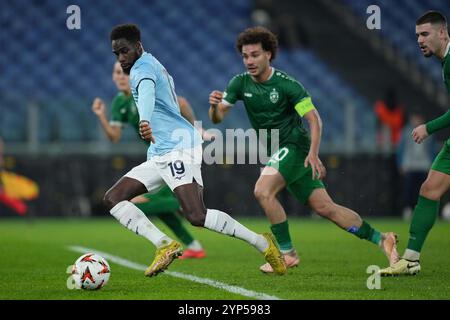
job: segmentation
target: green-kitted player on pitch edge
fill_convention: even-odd
[[[130,91],[129,76],[124,73],[120,65],[117,61],[114,66],[113,75],[113,80],[119,92],[112,102],[111,113],[111,121],[108,121],[105,112],[106,107],[104,102],[99,98],[95,99],[92,106],[92,110],[98,117],[104,131],[109,139],[113,142],[117,142],[120,140],[123,126],[130,123],[136,131],[139,138],[139,115]],[[158,193],[152,195],[146,194],[136,197],[132,201],[135,205],[147,215],[155,215],[165,223],[183,243],[186,247],[182,256],[178,259],[195,258],[201,258],[205,257],[205,252],[200,243],[196,240],[193,237],[183,224],[177,213],[180,208],[180,204],[173,194],[168,186],[164,186]],[[193,124],[195,120],[193,112],[186,99],[182,97],[178,97],[178,101],[181,113],[187,120]]]
[[[310,96],[301,84],[284,72],[271,67],[270,63],[276,56],[278,44],[276,36],[266,28],[256,27],[245,30],[238,36],[236,47],[242,56],[247,72],[236,76],[231,80],[225,92],[213,91],[209,98],[210,105],[209,116],[214,123],[219,123],[239,99],[243,101],[250,121],[254,129],[279,130],[279,150],[271,150],[272,157],[265,167],[256,183],[254,194],[271,223],[271,229],[283,253],[287,267],[294,267],[300,262],[291,240],[286,214],[276,195],[285,188],[303,204],[307,205],[318,214],[358,237],[376,244],[384,251],[391,265],[398,260],[395,235],[391,232],[383,234],[374,229],[355,212],[333,202],[321,180],[326,174],[325,168],[318,157],[322,127],[322,122]],[[302,117],[308,121],[311,133],[311,139],[302,124]],[[270,273],[274,271],[268,263],[260,267],[261,272]],[[271,145],[269,140],[267,146]]]
[[[419,195],[418,202],[414,210],[409,232],[410,235],[407,247],[403,256],[396,264],[387,268],[380,270],[380,274],[386,276],[409,275],[414,275],[421,271],[420,260],[420,253],[427,236],[429,232],[432,228],[439,214],[439,206],[440,198],[450,189],[450,139],[445,142],[442,149],[435,159],[430,170],[426,181],[422,184]],[[424,56],[427,57],[435,56],[442,61],[443,73],[443,79],[448,92],[450,94],[450,40],[448,30],[447,20],[442,13],[434,11],[429,11],[420,17],[416,23],[416,35],[419,46]],[[412,133],[412,137],[416,143],[421,143],[430,135],[442,129],[450,127],[450,111],[447,111],[444,115],[414,129]]]

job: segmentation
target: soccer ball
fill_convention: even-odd
[[[100,289],[106,285],[109,279],[111,270],[108,263],[104,258],[97,254],[91,253],[87,253],[78,258],[72,268],[72,276],[74,280],[76,287],[81,289],[90,290],[96,290]]]

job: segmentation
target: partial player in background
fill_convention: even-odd
[[[270,234],[259,235],[250,230],[224,212],[206,208],[203,202],[203,186],[201,170],[202,158],[202,139],[198,131],[186,119],[181,116],[176,96],[173,79],[161,63],[152,55],[144,50],[141,40],[139,27],[128,24],[116,26],[111,32],[110,38],[113,52],[125,73],[129,74],[131,91],[139,113],[140,133],[145,140],[151,142],[147,155],[147,161],[134,168],[118,181],[105,195],[104,201],[110,212],[118,221],[132,231],[144,236],[156,246],[157,250],[155,259],[145,272],[145,276],[153,276],[166,269],[181,252],[181,245],[157,229],[136,205],[129,201],[136,196],[147,192],[154,193],[167,184],[174,193],[181,204],[184,215],[192,225],[206,228],[227,235],[241,239],[254,246],[272,266],[277,274],[285,274],[286,267],[280,252]]]
[[[403,218],[410,221],[412,217],[412,212],[417,200],[421,184],[425,181],[429,170],[436,155],[435,150],[435,143],[433,137],[431,137],[421,144],[415,143],[411,137],[412,130],[426,121],[422,114],[416,112],[412,112],[408,117],[408,121],[401,133],[401,138],[396,150],[396,155],[397,167],[402,178],[402,194],[401,205]]]
[[[99,98],[96,97],[92,105],[92,110],[98,117],[104,131],[109,139],[113,142],[118,142],[122,135],[122,130],[125,125],[129,124],[135,129],[140,141],[139,130],[139,115],[132,96],[129,81],[129,76],[124,73],[119,63],[117,61],[114,65],[112,78],[119,92],[113,100],[111,108],[111,119],[109,122],[106,113],[106,104]],[[177,213],[180,208],[180,204],[171,191],[167,186],[158,191],[155,195],[146,194],[135,197],[132,201],[138,208],[148,216],[156,216],[164,222],[182,242],[186,247],[180,259],[193,258],[201,258],[205,257],[205,252],[198,240],[194,239],[190,232],[186,229]],[[182,97],[178,97],[178,103],[180,107],[180,112],[190,123],[194,124],[195,118],[193,111],[186,99]]]
[[[362,239],[368,240],[381,248],[391,264],[397,261],[396,237],[392,232],[381,233],[373,228],[355,212],[333,202],[321,180],[326,174],[326,170],[318,156],[322,129],[321,119],[308,93],[300,83],[284,72],[271,67],[271,63],[276,56],[278,45],[276,36],[266,28],[256,27],[245,30],[238,36],[236,47],[242,56],[247,72],[235,76],[230,82],[224,93],[217,91],[210,92],[209,100],[210,104],[209,115],[213,123],[220,123],[238,100],[243,101],[251,124],[258,133],[260,129],[272,130],[279,129],[279,149],[270,151],[272,157],[266,165],[255,185],[254,194],[271,223],[271,229],[281,249],[288,267],[298,266],[299,259],[291,240],[286,213],[276,195],[285,188],[303,204],[307,205],[319,215],[333,222],[341,228]],[[302,117],[308,121],[311,133],[311,139],[302,124]],[[270,265],[266,264],[260,267],[261,271],[267,273],[274,272]],[[271,142],[269,138],[266,144],[271,149]]]
[[[380,274],[385,276],[408,275],[414,275],[420,272],[421,268],[420,263],[420,254],[428,233],[432,228],[439,214],[439,203],[442,196],[447,192],[450,187],[450,139],[445,142],[442,149],[435,159],[428,174],[427,178],[421,187],[417,204],[414,210],[409,232],[410,235],[408,244],[403,256],[396,264],[387,268],[380,270]],[[416,23],[416,33],[418,44],[425,58],[435,56],[442,61],[443,76],[444,82],[448,92],[450,93],[450,41],[446,17],[442,13],[435,11],[429,11],[420,17]],[[420,125],[413,130],[412,135],[413,140],[417,143],[421,143],[432,134],[442,129],[450,127],[450,111],[447,111],[444,115],[425,124]]]

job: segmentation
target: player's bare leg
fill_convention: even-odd
[[[364,221],[361,218],[356,212],[350,209],[334,203],[324,188],[320,189],[315,189],[309,198],[308,204],[318,215],[331,221],[341,228],[349,232],[354,234],[360,238],[365,239],[379,245],[382,250],[388,259],[391,266],[398,261],[397,242],[397,237],[393,232],[381,233],[374,229]]]
[[[276,238],[285,261],[287,267],[296,267],[300,261],[298,256],[292,244],[288,227],[287,216],[283,207],[276,197],[277,194],[286,187],[285,181],[281,174],[276,169],[267,166],[263,170],[255,186],[254,194],[265,213],[271,224],[271,228]],[[265,273],[270,273],[274,270],[266,263],[260,267],[260,270]]]
[[[104,197],[103,201],[108,210],[110,210],[121,201],[125,200],[129,201],[134,198],[142,194],[147,192],[146,187],[140,182],[134,179],[127,177],[123,177],[115,183],[106,193]]]
[[[285,180],[277,170],[271,167],[266,166],[263,170],[260,176],[255,185],[254,194],[259,203],[262,207],[268,218],[271,224],[275,224],[280,223],[286,221],[287,217],[284,209],[276,197],[277,194],[286,187]]]
[[[414,275],[420,272],[421,268],[420,263],[420,253],[427,236],[434,224],[438,215],[439,209],[439,202],[441,198],[450,188],[450,175],[434,170],[430,170],[427,178],[421,186],[418,203],[415,207],[409,231],[410,235],[407,247],[401,259],[395,264],[379,271],[382,276]]]
[[[144,213],[133,204],[130,200],[137,196],[147,192],[146,188],[140,181],[127,177],[122,177],[111,189],[106,192],[104,199],[104,203],[112,215],[123,225],[131,231],[146,238],[156,246],[157,250],[155,258],[150,266],[145,272],[146,277],[156,275],[160,272],[165,270],[176,257],[182,254],[181,248],[181,244],[173,240],[162,232],[146,217]]]
[[[450,175],[434,170],[430,170],[426,180],[422,185],[420,191],[420,195],[434,201],[439,201],[444,194],[450,189]]]
[[[259,251],[264,254],[266,261],[269,262],[277,274],[284,274],[286,271],[286,267],[280,252],[271,236],[268,234],[260,235],[250,230],[224,212],[218,210],[206,208],[203,201],[203,187],[194,181],[193,183],[179,186],[173,190],[180,203],[184,214],[187,219],[192,225],[202,227],[243,240],[254,246]]]

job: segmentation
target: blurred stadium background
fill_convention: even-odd
[[[302,82],[312,96],[324,122],[321,156],[329,171],[326,182],[335,201],[355,209],[363,216],[400,216],[401,183],[395,165],[395,148],[389,143],[378,143],[380,131],[374,111],[375,102],[383,97],[387,88],[394,87],[407,114],[413,111],[423,113],[427,120],[447,111],[449,100],[442,84],[440,63],[435,59],[423,59],[416,42],[414,27],[417,17],[429,9],[440,10],[450,18],[450,2],[445,0],[295,0],[260,1],[242,0],[135,0],[131,1],[1,0],[0,41],[2,45],[0,64],[3,76],[0,86],[0,136],[5,143],[4,169],[29,177],[40,186],[40,197],[30,203],[28,216],[108,216],[101,203],[104,192],[129,169],[145,160],[145,147],[130,127],[126,130],[121,143],[114,145],[107,140],[91,108],[92,101],[97,95],[109,103],[117,92],[110,78],[114,60],[109,41],[109,32],[114,25],[122,23],[135,23],[141,28],[144,47],[158,58],[174,77],[177,93],[186,97],[205,128],[250,128],[243,108],[236,110],[219,126],[214,126],[207,118],[209,92],[215,89],[223,90],[231,76],[244,71],[242,62],[234,47],[235,38],[240,31],[257,23],[272,23],[274,30],[280,37],[280,50],[274,66],[287,72]],[[238,215],[264,216],[253,197],[253,187],[259,172],[259,166],[227,164],[204,166],[203,173],[206,187],[205,202],[210,206]],[[67,6],[77,4],[81,10],[81,30],[69,30],[66,26]],[[367,7],[374,4],[381,8],[381,30],[370,30],[366,27]],[[290,216],[303,216],[311,213],[287,194],[281,194]],[[0,203],[0,217],[13,216],[12,212]],[[447,136],[447,131],[437,137],[436,149]]]

